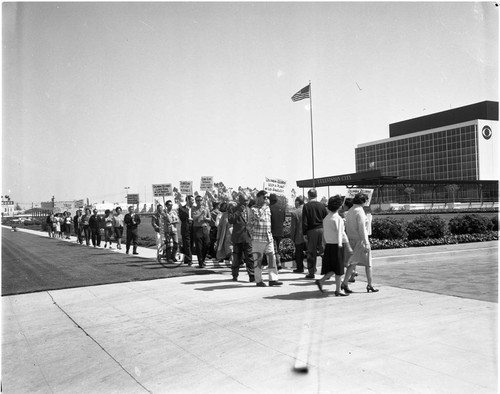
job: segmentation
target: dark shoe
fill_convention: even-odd
[[[140,253],[136,252],[133,252],[133,255],[138,255]]]
[[[315,275],[313,274],[308,274],[304,277],[307,279],[314,279],[315,277]]]
[[[293,273],[301,273],[305,272],[302,270],[297,269],[293,270]]]
[[[251,276],[250,274],[249,279],[250,284],[251,282],[255,282],[255,278],[252,274]]]
[[[266,287],[266,284],[263,282],[259,282],[255,284],[257,285],[255,286],[260,287]]]
[[[322,286],[321,282],[318,280],[315,281],[315,282],[318,288],[322,293],[324,292]]]
[[[349,294],[353,292],[349,289],[348,285],[341,284],[341,290],[342,290],[347,294]]]
[[[238,281],[238,277],[237,276],[233,276],[232,279],[232,281],[236,281],[234,282]]]
[[[348,281],[350,283],[355,283],[355,279],[351,277]]]
[[[206,264],[204,263],[200,264],[199,264],[198,268],[205,268],[206,266]]]
[[[269,281],[269,286],[279,286],[283,285],[283,283],[279,281]]]
[[[130,251],[126,250],[126,254],[129,254],[129,252]]]
[[[277,267],[278,270],[281,270],[282,268],[281,264],[280,266],[279,264]]]
[[[373,286],[371,285],[367,285],[367,287],[366,287],[368,294],[371,290],[371,292],[377,292],[380,290],[378,289],[373,288]]]
[[[348,294],[340,293],[342,292],[335,291],[335,296],[348,296]]]

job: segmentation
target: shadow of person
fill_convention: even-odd
[[[245,289],[246,287],[247,286],[243,286],[234,284],[227,284],[229,285],[212,286],[206,287],[196,288],[193,290],[206,291],[224,290],[233,289]]]
[[[215,283],[228,282],[228,279],[225,277],[221,277],[221,279],[200,280],[198,280],[182,282],[180,283],[187,285],[193,285],[202,284],[200,285],[207,284],[211,284]]]
[[[313,291],[308,291],[298,292],[286,294],[279,294],[271,296],[264,297],[262,298],[268,299],[289,300],[302,301],[310,299],[319,299],[328,297],[330,295],[328,291],[323,293],[317,290]]]

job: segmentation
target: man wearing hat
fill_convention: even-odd
[[[238,202],[237,206],[229,208],[228,213],[228,222],[233,225],[231,237],[231,241],[233,245],[233,257],[231,266],[233,281],[237,281],[239,273],[239,268],[243,257],[245,263],[246,269],[249,276],[249,281],[254,283],[254,263],[252,253],[252,249],[251,224],[250,220],[251,216],[251,211],[248,205],[248,197],[243,193],[238,194]]]
[[[252,249],[255,259],[254,270],[256,285],[260,287],[267,287],[262,278],[262,258],[265,253],[268,261],[269,286],[279,286],[284,283],[278,281],[278,273],[274,249],[273,238],[271,230],[271,212],[268,203],[269,199],[266,191],[262,190],[257,193],[257,202],[252,208]]]

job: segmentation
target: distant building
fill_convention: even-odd
[[[384,177],[395,177],[414,181],[423,180],[424,184],[412,183],[410,187],[403,184],[386,185],[378,190],[377,200],[385,202],[396,202],[409,201],[416,202],[485,201],[498,201],[498,187],[485,185],[475,181],[494,181],[499,179],[498,146],[498,102],[486,101],[408,120],[389,125],[390,137],[387,139],[359,144],[355,151],[356,172],[379,170]],[[435,185],[429,181],[441,181]]]

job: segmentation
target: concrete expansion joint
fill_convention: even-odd
[[[34,353],[30,342],[22,328],[20,328],[20,333],[23,337],[28,347],[29,347],[34,364],[38,369],[44,381],[47,385],[52,393],[54,393],[53,387],[51,385],[47,379],[47,378],[41,365],[42,365],[37,358]],[[19,321],[16,315],[15,316],[16,321],[19,326],[20,326]],[[4,392],[3,391],[0,385],[0,392]]]
[[[47,293],[51,299],[53,303],[60,311],[66,315],[69,320],[89,338],[103,351],[128,375],[145,391],[152,394],[152,391],[148,389],[140,382],[136,379],[134,375],[130,372],[112,355],[93,337],[68,314],[53,298],[49,291]]]

